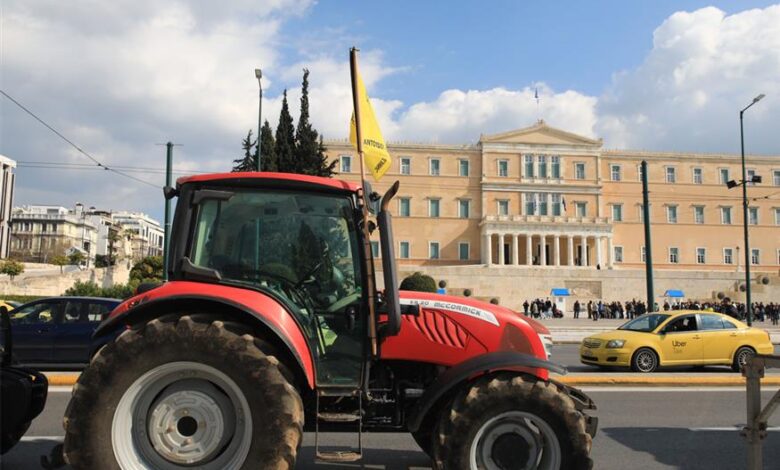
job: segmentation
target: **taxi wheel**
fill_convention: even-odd
[[[649,373],[653,372],[658,368],[659,362],[658,356],[652,349],[646,348],[641,348],[635,352],[632,358],[631,365],[631,369],[636,372]]]
[[[732,370],[736,372],[740,372],[742,367],[746,365],[750,358],[756,354],[752,348],[746,346],[742,346],[736,351],[732,365]]]

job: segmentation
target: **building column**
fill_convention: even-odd
[[[486,264],[491,267],[493,263],[492,258],[492,233],[486,233],[485,236],[485,240],[484,242],[485,246]]]
[[[594,237],[594,238],[596,250],[596,264],[600,267],[601,267],[603,263],[602,252],[602,245],[603,237],[599,236]]]
[[[607,238],[608,244],[608,268],[611,269],[613,268],[614,260],[614,254],[613,239],[611,236]]]
[[[574,265],[574,238],[571,234],[567,237],[568,247],[568,266],[573,267]]]
[[[541,236],[540,234],[540,266],[546,266],[546,234],[542,234]]]
[[[526,234],[526,263],[529,267],[533,265],[532,261],[533,257],[532,252],[532,235],[533,234],[530,233]]]
[[[502,233],[498,233],[498,264],[502,266],[505,264],[504,249],[504,236],[506,236]]]
[[[511,246],[512,256],[512,265],[516,265],[515,266],[519,264],[518,241],[518,235],[516,234],[512,234],[511,237],[512,242]]]
[[[555,234],[554,239],[554,245],[553,247],[554,251],[553,260],[553,264],[556,266],[560,266],[560,236]]]
[[[582,250],[581,259],[581,265],[584,267],[588,266],[587,242],[587,236],[582,234],[581,239],[581,252]]]

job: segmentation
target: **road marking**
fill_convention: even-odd
[[[49,440],[64,441],[64,436],[24,436],[19,440],[25,442],[41,440]]]
[[[742,431],[743,426],[729,426],[725,427],[701,427],[687,428],[691,431],[697,432],[698,431],[728,431],[726,432]],[[776,432],[780,431],[780,427],[769,427],[765,430],[771,432]]]
[[[737,392],[746,393],[745,387],[737,387],[715,386],[707,387],[699,386],[695,387],[685,386],[674,387],[668,386],[612,386],[606,385],[604,386],[587,386],[575,387],[585,392],[594,393],[607,393],[618,392],[622,393],[631,392],[639,392],[643,393],[652,392],[662,392],[666,393],[673,392],[727,392],[732,393]],[[761,391],[768,394],[773,393],[772,389]]]
[[[70,386],[50,386],[48,389],[49,393],[71,393],[74,387]]]

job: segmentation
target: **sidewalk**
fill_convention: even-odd
[[[596,321],[590,320],[586,318],[573,319],[575,318],[545,319],[539,320],[550,330],[554,343],[565,344],[580,343],[585,337],[607,331],[614,330],[628,320],[607,319],[603,319]],[[773,344],[780,345],[780,326],[773,326],[770,321],[761,322],[760,321],[752,323],[755,328],[761,329],[769,332]]]

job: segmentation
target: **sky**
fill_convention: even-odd
[[[285,88],[296,119],[303,67],[310,69],[311,120],[326,139],[346,139],[351,108],[348,55],[351,45],[360,48],[360,67],[386,140],[461,144],[478,142],[480,135],[527,127],[540,118],[556,128],[603,139],[605,148],[690,152],[739,152],[739,111],[761,92],[767,97],[745,114],[747,153],[780,155],[780,4],[759,1],[547,2],[426,2],[399,0],[392,2],[285,0],[112,0],[3,0],[0,4],[0,89],[95,159],[136,179],[103,170],[4,96],[0,96],[0,153],[19,162],[15,203],[73,206],[77,202],[107,210],[137,210],[162,218],[165,142],[174,142],[175,176],[195,172],[227,171],[241,154],[241,139],[257,125],[258,86],[253,69],[263,68],[263,115],[275,126]]]

